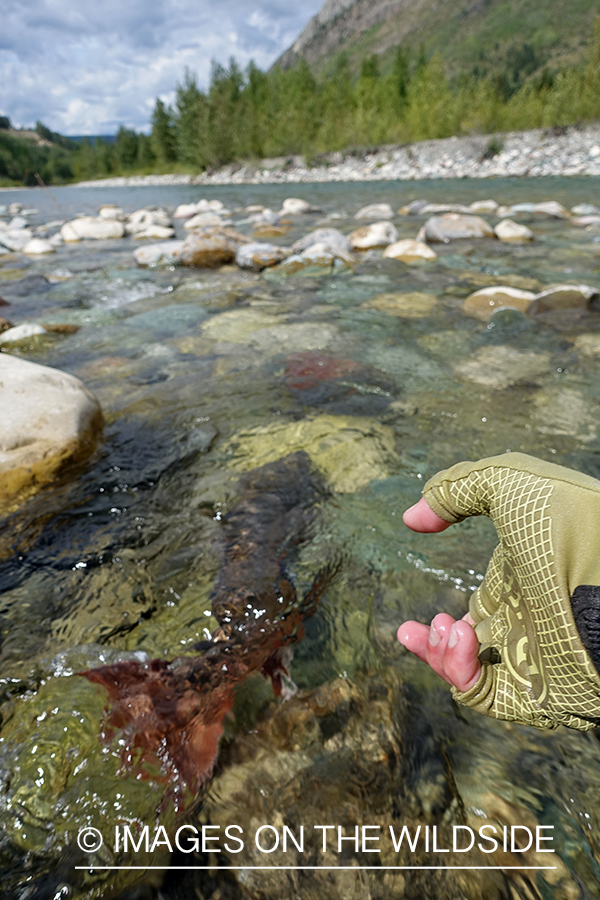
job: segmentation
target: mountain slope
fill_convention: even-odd
[[[524,66],[528,75],[547,66],[553,68],[578,62],[582,58],[593,27],[595,17],[600,14],[600,0],[547,0],[541,5],[538,0],[326,0],[324,7],[308,24],[293,46],[282,55],[276,64],[286,69],[303,57],[316,73],[326,73],[331,60],[339,52],[346,52],[355,72],[362,58],[374,54],[380,56],[383,70],[389,66],[396,47],[400,45],[416,56],[422,46],[428,56],[440,52],[450,74],[500,74],[515,65]]]

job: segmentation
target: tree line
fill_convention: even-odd
[[[377,55],[364,58],[358,73],[353,76],[347,56],[339,54],[329,65],[326,77],[317,78],[303,59],[287,71],[277,67],[265,73],[251,62],[244,71],[233,58],[226,67],[213,62],[209,88],[201,91],[194,73],[187,69],[177,88],[172,107],[157,98],[148,135],[121,126],[114,141],[85,140],[69,150],[57,147],[47,181],[93,178],[120,174],[180,171],[197,172],[235,161],[302,154],[311,162],[321,153],[465,134],[498,132],[565,125],[600,119],[600,19],[590,40],[585,63],[558,71],[540,70],[531,47],[526,44],[515,51],[504,72],[494,75],[476,73],[448,78],[439,55],[427,60],[422,49],[412,56],[400,46],[388,71],[382,73]],[[0,178],[3,173],[3,145],[0,131]]]

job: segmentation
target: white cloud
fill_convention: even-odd
[[[4,0],[0,33],[0,114],[8,115],[16,125],[30,126],[40,119],[52,129],[68,134],[91,134],[114,133],[120,123],[145,131],[156,96],[171,103],[176,83],[181,79],[186,66],[197,73],[201,87],[209,83],[211,58],[225,64],[233,54],[243,67],[253,58],[258,67],[267,68],[294,40],[307,22],[322,6],[322,0],[310,0],[299,9],[287,0],[259,0],[250,6],[243,0],[219,0],[218,4],[204,0],[155,0],[150,4],[143,0],[103,0],[83,6],[80,0]]]

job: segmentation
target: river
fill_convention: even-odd
[[[486,322],[464,313],[463,299],[479,287],[503,283],[535,291],[556,283],[600,285],[600,233],[574,227],[566,220],[523,216],[536,241],[519,245],[483,239],[436,245],[437,261],[411,266],[373,254],[355,268],[313,269],[285,276],[274,269],[255,275],[230,266],[217,270],[135,267],[131,239],[66,245],[39,261],[0,255],[0,294],[12,304],[2,312],[14,322],[76,323],[77,334],[50,336],[12,352],[78,376],[100,399],[106,423],[100,448],[83,469],[3,518],[0,542],[0,604],[3,737],[0,746],[3,897],[98,897],[275,900],[279,898],[574,898],[600,897],[600,745],[594,733],[548,732],[482,718],[454,704],[446,685],[396,642],[395,629],[407,617],[428,621],[440,610],[463,616],[470,593],[481,581],[496,540],[490,522],[474,518],[437,536],[415,535],[401,524],[402,511],[416,501],[427,478],[457,461],[519,450],[600,477],[600,358],[581,337],[600,332],[599,311],[532,317],[505,309]],[[161,799],[161,773],[145,772],[142,780],[100,741],[97,727],[107,698],[76,672],[121,659],[169,659],[191,653],[216,628],[209,597],[219,570],[222,522],[239,498],[244,474],[301,450],[325,484],[310,532],[289,555],[288,575],[300,595],[327,563],[342,566],[292,650],[283,700],[274,698],[269,681],[255,673],[238,690],[233,716],[227,719],[214,778],[180,817]],[[501,204],[555,199],[567,206],[600,201],[596,181],[580,178],[438,182],[200,187],[61,188],[2,192],[0,200],[36,206],[33,225],[118,203],[126,212],[153,204],[168,209],[203,198],[223,200],[238,221],[250,203],[277,208],[290,193],[320,207],[323,213],[294,218],[288,233],[275,241],[287,245],[322,223],[351,232],[357,208],[386,201],[395,209],[417,198],[467,204],[492,197]],[[437,828],[437,841],[449,841],[453,826],[476,829],[484,825],[554,828],[551,863],[540,851],[497,853],[392,849],[389,828]],[[149,824],[171,836],[180,824],[212,826],[216,841],[191,853],[163,844],[139,853],[140,872],[98,868],[123,864],[114,844],[114,829]],[[69,850],[83,825],[104,828],[105,854],[75,872],[82,860]],[[253,836],[266,825],[265,844],[288,829],[311,836],[306,847],[261,851]],[[355,828],[372,827],[380,845],[337,844],[337,827],[354,840]],[[14,287],[22,277],[47,275],[51,286],[19,296]],[[414,237],[423,219],[396,217],[400,237]],[[222,839],[227,825],[243,830],[244,849]],[[398,314],[382,296],[413,295]],[[325,853],[314,827],[335,826]],[[115,756],[113,768],[94,763],[93,754]]]

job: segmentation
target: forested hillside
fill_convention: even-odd
[[[487,75],[506,80],[511,88],[547,67],[552,71],[581,63],[596,15],[600,14],[600,0],[494,0],[326,0],[322,9],[308,24],[295,43],[275,64],[288,68],[304,58],[315,74],[323,74],[331,70],[332,61],[338,53],[345,52],[352,72],[358,73],[363,57],[376,53],[383,73],[391,70],[398,45],[422,49],[427,58],[439,53],[449,77]]]
[[[341,52],[330,64],[326,75],[316,76],[302,57],[292,68],[274,67],[268,74],[251,65],[243,72],[233,59],[227,69],[215,64],[209,89],[201,92],[193,73],[188,71],[178,86],[172,110],[157,100],[149,139],[122,129],[115,145],[88,147],[77,157],[77,175],[89,177],[125,170],[125,164],[118,164],[118,147],[131,143],[127,166],[139,168],[142,154],[162,169],[178,165],[189,171],[199,171],[234,160],[302,154],[310,158],[322,152],[466,134],[561,126],[600,118],[600,19],[579,63],[554,70],[546,69],[516,85],[509,72],[503,75],[476,74],[450,77],[440,54],[428,58],[423,48],[396,47],[392,67],[383,72],[379,57],[373,54],[362,59],[358,75],[354,76],[347,56]]]
[[[72,161],[76,146],[71,140],[51,131],[39,121],[34,131],[12,129],[9,117],[0,116],[0,184],[9,185],[15,183],[30,185],[37,184],[35,172],[46,182],[60,183],[72,180],[73,176]]]
[[[184,73],[172,107],[157,99],[148,136],[121,126],[114,141],[88,140],[67,146],[56,134],[46,141],[38,125],[37,142],[12,144],[14,135],[0,131],[0,178],[31,183],[37,170],[47,182],[153,172],[198,172],[233,161],[300,154],[310,159],[323,152],[468,134],[486,134],[543,127],[558,127],[600,118],[600,0],[547,0],[542,10],[527,0],[452,0],[329,0],[288,53],[267,73],[251,64],[243,71],[233,58],[227,67],[214,63],[209,87],[202,91],[192,70]]]

